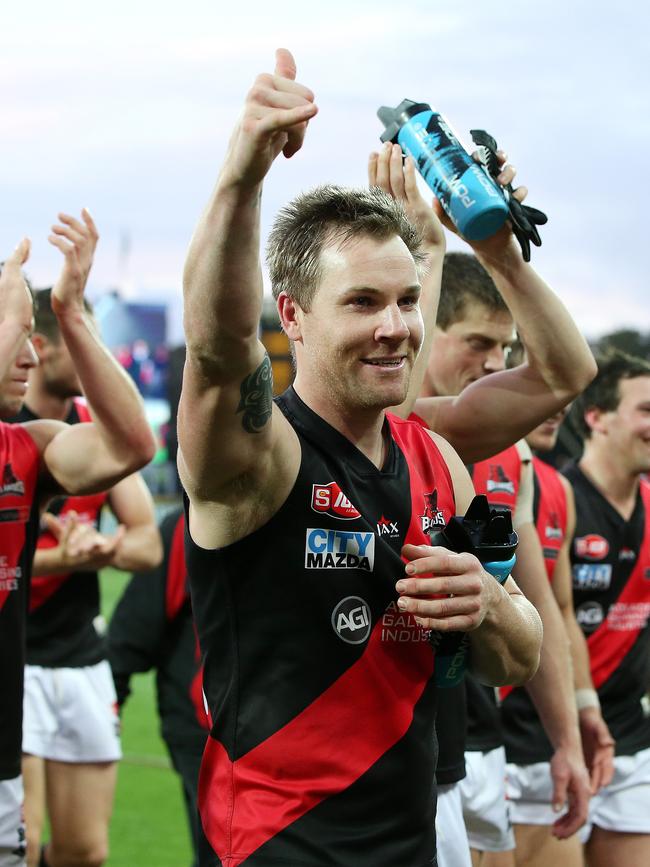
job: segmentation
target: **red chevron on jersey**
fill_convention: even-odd
[[[301,713],[268,739],[234,762],[230,761],[223,744],[209,737],[203,760],[199,784],[199,803],[204,832],[225,867],[237,867],[258,848],[322,801],[346,789],[403,737],[411,724],[415,706],[433,672],[434,655],[430,644],[385,642],[378,622],[361,658]],[[233,790],[237,792],[237,806],[224,794]]]
[[[174,528],[170,550],[169,561],[165,593],[165,605],[167,619],[171,621],[175,618],[189,597],[184,554],[184,529],[185,525],[184,516],[181,514]]]
[[[565,541],[567,524],[567,507],[566,492],[560,474],[552,467],[536,457],[532,457],[536,483],[536,491],[539,495],[535,500],[535,523],[543,554],[548,577],[552,581],[558,555]]]
[[[185,565],[184,544],[185,518],[181,512],[173,532],[168,562],[165,591],[165,601],[166,617],[168,621],[173,621],[190,598],[187,585],[187,574]],[[190,683],[189,694],[197,721],[204,729],[209,730],[211,726],[211,722],[205,706],[203,694],[203,672],[201,664],[201,654],[195,628],[195,649],[194,656],[197,669]]]
[[[650,615],[650,581],[647,574],[650,567],[650,484],[642,480],[640,489],[645,511],[645,530],[637,562],[616,602],[610,606],[605,620],[587,640],[591,661],[591,668],[594,685],[598,688],[606,682],[632,648],[640,634],[647,626]]]

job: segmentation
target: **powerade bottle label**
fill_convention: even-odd
[[[509,214],[508,206],[501,191],[488,175],[466,152],[443,117],[424,103],[417,104],[406,100],[396,109],[381,108],[378,113],[388,128],[381,139],[396,141],[408,155],[412,157],[421,175],[439,200],[446,213],[462,235],[471,240],[482,240],[493,234],[503,225]]]

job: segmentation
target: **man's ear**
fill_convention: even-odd
[[[586,424],[593,433],[607,433],[608,427],[606,416],[609,414],[598,407],[593,406],[587,408],[584,413],[584,419]]]
[[[31,340],[33,346],[40,361],[41,361],[51,341],[43,334],[35,331],[32,335]]]
[[[289,340],[293,341],[297,341],[301,340],[301,317],[303,312],[298,303],[282,291],[278,297],[277,304],[278,311],[282,327]]]

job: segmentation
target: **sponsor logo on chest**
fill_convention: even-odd
[[[311,507],[315,512],[328,515],[341,520],[352,520],[360,517],[360,513],[344,493],[336,482],[331,482],[326,484],[313,484],[312,489],[312,494]]]
[[[333,610],[331,620],[332,626],[338,637],[349,644],[360,644],[367,640],[371,629],[371,614],[369,606],[362,598],[355,596],[350,596],[341,600]]]
[[[561,540],[563,535],[561,527],[560,527],[557,515],[554,511],[550,516],[550,524],[545,526],[545,538],[548,539]]]
[[[377,533],[380,538],[399,538],[399,530],[397,522],[390,521],[382,515],[376,526],[377,528]]]
[[[488,494],[500,492],[514,495],[515,490],[513,481],[508,477],[503,467],[499,464],[490,464],[489,469],[489,475],[486,484],[486,490]]]
[[[632,549],[626,547],[622,547],[619,551],[618,557],[619,561],[634,561],[636,558],[636,552]]]
[[[320,528],[307,528],[306,533],[305,558],[305,569],[360,569],[373,572],[375,555],[375,536],[374,532],[348,531]]]
[[[612,574],[612,568],[611,564],[575,564],[573,567],[573,585],[575,590],[606,590],[610,587]]]
[[[423,514],[419,516],[421,521],[422,530],[426,533],[433,529],[438,529],[443,528],[447,525],[442,510],[438,508],[438,499],[437,488],[432,491],[424,495],[424,509]]]
[[[603,607],[599,602],[589,601],[580,605],[576,610],[576,620],[585,633],[590,633],[596,630],[600,626],[604,619],[604,611]]]
[[[590,560],[601,560],[605,558],[609,552],[609,543],[604,537],[597,534],[590,534],[580,537],[576,537],[574,544],[575,556]]]
[[[11,463],[7,463],[4,468],[2,478],[2,483],[0,486],[0,495],[24,495],[25,491],[24,482],[16,477],[12,469]]]

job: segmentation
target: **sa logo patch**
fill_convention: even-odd
[[[343,520],[352,520],[361,516],[360,513],[344,493],[336,482],[331,482],[327,484],[314,484],[312,487],[312,499],[311,506],[314,511],[323,514],[327,514],[333,517]]]
[[[609,543],[605,538],[597,534],[589,534],[575,539],[575,550],[576,556],[593,561],[601,560],[605,558],[609,552]]]

